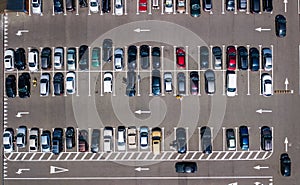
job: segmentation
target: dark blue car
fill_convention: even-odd
[[[250,58],[250,67],[251,71],[258,71],[259,69],[259,52],[257,48],[250,48],[249,54]]]
[[[246,126],[240,126],[239,129],[240,142],[240,146],[242,150],[248,150],[249,148],[249,138],[248,127]]]
[[[53,0],[54,6],[54,12],[57,14],[63,13],[63,8],[64,10],[63,5],[63,4],[62,0]]]

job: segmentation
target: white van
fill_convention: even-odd
[[[113,128],[111,127],[105,127],[103,133],[103,139],[104,143],[103,144],[103,148],[104,152],[111,152],[113,148]]]
[[[152,0],[152,8],[155,9],[159,9],[159,0]]]
[[[237,81],[237,77],[236,73],[232,71],[228,71],[227,76],[226,91],[227,96],[232,97],[236,95]]]

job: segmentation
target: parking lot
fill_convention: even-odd
[[[297,129],[299,98],[299,72],[300,60],[298,2],[294,1],[286,4],[273,0],[273,9],[270,13],[263,12],[252,14],[249,6],[243,11],[239,11],[236,0],[234,11],[227,11],[226,0],[218,2],[213,0],[213,8],[209,11],[205,11],[201,0],[201,17],[191,17],[190,1],[186,2],[185,13],[178,13],[176,6],[166,10],[165,1],[158,1],[158,8],[153,9],[153,1],[148,1],[146,11],[142,11],[138,1],[123,1],[122,15],[118,16],[114,7],[116,1],[111,1],[111,11],[107,13],[103,12],[101,2],[98,13],[94,13],[90,7],[80,8],[79,3],[74,5],[74,11],[67,11],[66,5],[61,13],[56,13],[53,7],[53,1],[43,1],[42,14],[7,12],[3,19],[4,27],[4,51],[10,48],[15,51],[19,48],[25,49],[26,66],[24,70],[2,70],[3,83],[10,74],[16,77],[16,98],[9,98],[6,93],[6,84],[3,85],[4,107],[4,130],[11,127],[16,135],[21,124],[27,126],[27,135],[34,128],[39,128],[39,137],[47,129],[53,134],[55,128],[63,128],[62,151],[57,155],[51,152],[44,152],[41,144],[35,152],[30,148],[29,136],[25,148],[15,147],[13,152],[4,153],[4,184],[28,183],[39,184],[43,181],[47,184],[75,184],[88,179],[91,183],[112,184],[189,184],[196,180],[202,183],[234,185],[243,184],[295,184],[298,180],[295,174],[299,167],[299,160],[296,155],[299,147]],[[198,170],[195,174],[176,174],[174,164],[181,161],[197,162]],[[285,38],[275,37],[275,17],[278,13],[287,17],[287,33]],[[292,159],[292,177],[283,177],[280,173],[280,155],[286,152]],[[30,98],[21,98],[18,89],[19,80],[22,73],[28,73],[30,77]],[[272,151],[266,151],[261,148],[261,129],[264,125],[272,129]],[[208,126],[211,131],[212,152],[206,155],[202,148],[201,127]],[[179,153],[176,144],[176,131],[182,127],[186,133],[186,153]],[[161,127],[161,152],[157,155],[153,149],[152,128]],[[243,124],[249,129],[249,148],[245,150],[241,149],[239,129]],[[112,151],[107,153],[104,144],[104,127],[113,127]],[[209,93],[206,87],[205,73],[210,70],[215,74],[215,93]],[[270,98],[262,93],[262,79],[265,74],[270,74],[272,85]],[[27,63],[29,59],[28,55],[33,48],[38,50],[38,69],[32,71]],[[41,56],[44,48],[50,48],[52,66],[42,70]],[[60,72],[63,76],[64,92],[56,96],[53,77]],[[65,132],[68,127],[75,127],[75,146],[68,150]],[[228,96],[228,73],[236,73],[236,89],[233,97]],[[67,73],[74,70],[76,84],[74,94],[67,92]],[[126,96],[130,82],[127,71],[135,71],[135,97]],[[128,130],[131,125],[137,127],[136,148],[129,148]],[[125,126],[126,140],[125,150],[120,150],[118,142],[118,126]],[[145,149],[141,148],[141,126],[149,127],[149,146]],[[226,129],[234,129],[236,147],[232,150],[227,147]],[[103,43],[105,39],[112,39],[111,62],[102,61],[106,51]],[[245,70],[239,64],[239,49],[242,45],[246,48],[248,65]],[[92,153],[93,129],[100,129],[99,152]],[[236,52],[236,67],[229,70],[228,47],[232,45]],[[49,94],[45,96],[41,90],[41,79],[44,73],[49,73]],[[63,64],[61,68],[54,67],[55,52],[58,47],[63,49]],[[253,47],[257,49],[259,66],[257,72],[252,69],[250,51]],[[272,65],[271,71],[265,68],[263,48],[270,48]],[[70,70],[68,63],[68,50],[75,47],[76,68]],[[116,48],[120,48],[124,51],[122,71],[116,68]],[[129,48],[132,44],[137,47],[135,70],[130,65]],[[144,59],[140,54],[144,44],[149,46],[149,66],[144,66]],[[152,53],[156,46],[160,51],[160,66],[156,67]],[[216,66],[216,57],[213,50],[216,46],[221,49],[221,67]],[[112,79],[111,93],[107,88],[104,75],[111,71]],[[191,89],[197,85],[190,79],[193,72],[199,74],[198,91]],[[165,75],[170,73],[172,77],[172,91],[169,91],[165,81]],[[185,52],[184,68],[179,60],[177,48],[181,48]],[[84,152],[80,143],[80,133],[84,130],[86,134]],[[184,91],[179,88],[179,73],[185,76]],[[207,65],[203,63],[202,47],[208,48]],[[152,88],[157,82],[154,77],[159,77],[160,87],[159,93]],[[98,55],[99,64],[95,62],[94,48],[100,48]],[[87,57],[87,68],[82,69],[82,58]],[[88,46],[84,53],[80,52],[83,45]],[[21,31],[21,35],[15,34]]]

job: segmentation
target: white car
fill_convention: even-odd
[[[91,12],[95,13],[99,12],[99,4],[98,0],[90,0],[90,2],[89,7]]]
[[[164,79],[165,91],[168,93],[172,92],[172,76],[171,72],[165,72],[164,75]]]
[[[68,94],[74,94],[76,90],[76,77],[74,72],[68,72],[66,76],[66,89]]]
[[[41,14],[42,10],[42,0],[32,0],[32,4],[31,2],[32,8],[32,13],[35,14]]]
[[[227,79],[226,88],[226,93],[228,97],[232,97],[236,95],[237,83],[237,77],[236,73],[232,71],[228,71],[227,77],[226,81]]]
[[[4,152],[13,152],[14,147],[13,142],[13,129],[12,131],[6,130],[5,132],[4,130],[3,137],[3,142],[4,148]]]
[[[64,51],[62,47],[57,47],[56,49],[55,47],[54,54],[54,65],[55,69],[62,69],[62,68],[64,64]]]
[[[123,15],[123,7],[122,0],[115,0],[115,14],[118,15]]]
[[[29,139],[29,145],[30,151],[36,151],[34,152],[38,151],[39,147],[39,129],[37,128],[33,128],[30,130]]]
[[[38,58],[39,60],[38,54],[38,50],[36,49],[32,49],[28,54],[28,65],[30,72],[38,71],[38,65],[39,61]]]
[[[14,54],[14,50],[12,49],[7,49],[6,51],[5,49],[4,58],[4,63],[5,69],[6,71],[10,71],[14,70],[14,59],[15,61],[14,57],[15,59]]]
[[[123,59],[124,53],[122,48],[116,48],[114,54],[114,60],[115,70],[118,71],[122,71],[123,69]]]
[[[263,75],[262,73],[261,82],[261,92],[263,96],[268,97],[272,95],[273,93],[272,83],[272,79],[271,75],[264,73]]]
[[[50,74],[48,73],[44,73],[41,75],[40,82],[40,95],[43,96],[48,96],[50,91]]]
[[[165,0],[165,12],[168,13],[172,13],[173,11],[173,0]]]
[[[112,93],[112,83],[113,77],[111,72],[105,72],[104,75],[104,93]]]

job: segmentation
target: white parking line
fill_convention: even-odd
[[[115,0],[112,0],[112,15],[115,15],[115,4],[114,6]]]
[[[100,51],[100,57],[101,59],[100,60],[102,61],[100,65],[100,96],[103,96],[103,90],[102,92],[103,86],[103,79],[102,81],[103,75],[102,77],[103,71],[102,71],[104,63],[103,58],[103,49],[100,45],[100,49],[101,53]]]
[[[75,47],[76,49],[76,66],[75,64],[76,68],[75,66],[76,78],[76,89],[75,87],[76,92],[76,96],[79,96],[79,91],[78,93],[79,89],[79,84],[78,86],[79,83],[79,79],[78,81],[79,77],[78,69],[79,67],[79,47]]]
[[[298,92],[300,96],[300,45],[298,46],[299,48],[298,47],[299,52],[298,50],[299,54],[298,61],[299,70],[298,68],[299,77],[298,78],[299,82],[298,86],[299,84],[299,92]],[[299,3],[299,0],[298,1]]]
[[[76,1],[76,15],[79,15],[79,1]]]
[[[64,75],[63,73],[65,79],[66,76],[67,66],[67,47],[64,47],[64,73],[63,71]],[[64,94],[64,96],[67,96],[66,91],[65,89]],[[65,80],[63,82],[65,87]]]
[[[222,0],[222,14],[225,14],[224,8],[225,10],[225,4],[224,0]]]
[[[137,46],[137,62],[136,60],[137,64],[137,80],[138,78],[137,83],[137,90],[138,88],[137,96],[140,96],[140,46]],[[151,76],[150,79],[151,81]]]
[[[150,75],[149,83],[150,81],[149,86],[149,96],[150,96],[154,95],[152,93],[152,85],[151,87],[152,81],[152,77],[151,72],[152,74],[151,70],[153,70],[152,65],[152,53],[151,55],[152,51],[152,46],[149,46],[149,69],[150,67],[149,72],[149,77]]]
[[[233,0],[235,1],[234,4],[234,14],[237,14],[237,0]],[[248,5],[249,5],[249,4],[248,3]]]
[[[225,142],[226,138],[225,131],[225,127],[222,127],[222,139],[223,137],[222,141],[223,139],[222,146],[224,152],[225,150]]]
[[[248,64],[247,75],[247,95],[250,95],[250,71],[249,66]],[[249,51],[250,45],[247,45],[247,50],[248,56],[247,60],[249,61]]]
[[[223,79],[222,77],[223,83],[223,93],[221,94],[225,95],[225,84],[226,72],[225,74],[226,70],[227,66],[226,67],[227,62],[226,58],[225,45],[222,45],[222,69],[225,69],[222,71]]]
[[[235,127],[235,144],[236,148],[235,146],[235,151],[237,151],[238,143],[238,127]]]
[[[161,131],[162,129],[162,139],[161,143],[163,143],[162,146],[162,152],[163,152],[165,148],[164,147],[164,142],[165,144],[164,139],[165,141],[164,136],[165,138],[164,131],[164,127],[162,127]]]
[[[116,85],[115,81],[116,83],[115,68],[115,46],[112,46],[112,60],[113,68],[112,72],[113,74],[113,85],[112,83],[113,87],[113,96],[116,96],[115,85]]]
[[[176,14],[176,7],[175,9],[176,5],[175,7],[176,3],[176,0],[173,0],[173,4],[172,2],[173,6],[173,14]]]
[[[260,90],[259,94],[262,95],[261,90],[261,77],[262,71],[261,73],[262,69],[262,62],[261,57],[262,59],[261,53],[262,45],[259,45],[259,80],[260,78],[259,83]]]
[[[161,0],[161,14],[163,15],[164,14],[163,9],[164,11],[164,1],[166,0]]]
[[[136,15],[139,15],[139,0],[136,0]]]
[[[198,142],[199,140],[198,145],[198,151],[201,151],[201,136],[200,127],[198,127]]]
[[[246,14],[249,14],[250,12],[250,5],[249,7],[250,3],[250,0],[247,0],[247,7]]]
[[[125,0],[124,7],[124,11],[125,9],[124,15],[127,15],[127,0]]]
[[[272,65],[271,74],[273,89],[273,91],[271,92],[273,96],[274,86],[275,88],[274,83],[274,69],[273,71],[274,67],[273,69],[274,63],[274,53],[273,49],[274,49],[273,45],[269,45],[271,46],[271,53],[272,57],[271,55]]]
[[[176,70],[176,47],[178,46],[173,46],[173,62],[174,66],[173,64],[174,71],[174,75],[173,76],[174,82],[173,86],[177,87],[176,86],[177,79]],[[176,96],[177,90],[177,88],[174,88],[174,96]]]
[[[91,150],[91,144],[92,146],[91,140],[92,132],[91,128],[88,128],[88,152],[92,151]]]
[[[63,0],[64,14],[65,17],[67,15],[66,4],[66,0]]]
[[[200,83],[201,79],[200,81],[201,74],[200,67],[200,46],[197,46],[197,62],[199,74],[199,79],[198,83],[199,89],[198,96],[201,96],[201,81]]]
[[[189,137],[190,139],[188,132],[188,127],[185,127],[186,133],[186,139],[187,137],[186,141],[187,151],[189,151]]]
[[[76,135],[77,137],[76,140],[79,136],[79,128],[76,128]],[[80,142],[76,142],[76,152],[80,152],[78,151],[79,145],[78,147],[79,143]]]
[[[186,87],[186,91],[185,95],[188,95],[189,94],[189,90],[188,86],[190,81],[189,78],[188,66],[189,62],[188,58],[189,54],[189,47],[187,46],[185,46],[186,53],[185,58],[186,56],[186,69],[185,73],[186,79],[186,85],[185,83]]]
[[[164,76],[164,46],[161,46],[161,56],[160,61],[161,59],[161,64],[162,78],[162,83],[161,83],[163,88],[162,89],[162,96],[165,96],[165,91]]]
[[[147,8],[148,12],[149,10],[149,15],[153,14],[152,13],[152,0],[148,0],[149,7],[148,5]]]

